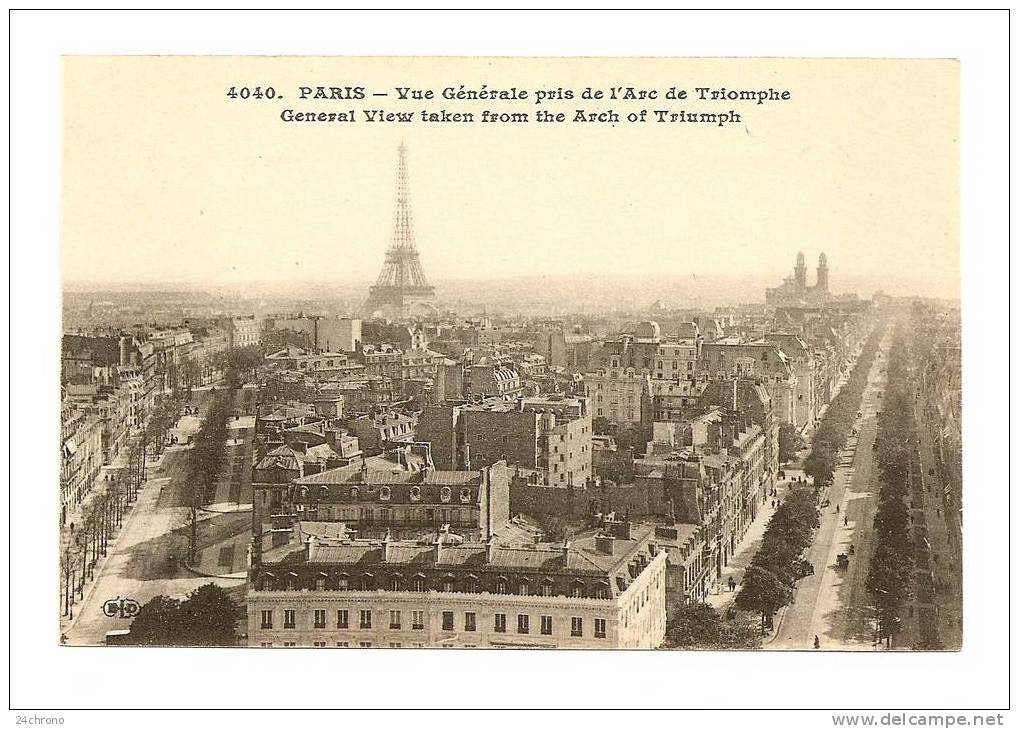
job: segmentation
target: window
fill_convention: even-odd
[[[423,576],[418,575],[413,578],[412,583],[412,590],[420,592],[425,591],[425,580]]]
[[[418,610],[414,610],[412,613],[412,628],[415,630],[424,630],[424,611]]]
[[[361,589],[365,591],[370,591],[374,589],[374,580],[371,574],[366,574],[361,581]]]
[[[292,629],[296,627],[295,610],[291,609],[284,609],[284,628],[288,629]]]
[[[496,590],[497,594],[506,594],[507,590],[507,582],[505,577],[498,577],[496,585]]]
[[[518,623],[517,632],[521,634],[527,634],[529,631],[529,616],[522,614],[518,616]]]
[[[476,613],[472,612],[466,612],[465,615],[465,631],[472,632],[476,631]]]
[[[443,578],[442,585],[442,590],[445,592],[454,592],[454,582],[453,577],[447,576]]]
[[[571,636],[576,637],[582,637],[583,633],[583,619],[579,617],[571,617]]]
[[[454,630],[453,623],[454,619],[454,615],[452,611],[442,611],[442,630],[446,631],[450,631]]]
[[[283,644],[284,647],[295,647],[297,646],[296,642],[290,641],[285,641]]]
[[[266,629],[271,629],[273,626],[273,612],[270,610],[261,610],[261,628]]]
[[[324,641],[315,641],[313,644],[314,647],[323,648],[327,645]]]
[[[341,641],[336,643],[336,647],[349,647],[349,641]]]
[[[347,577],[343,576],[338,578],[338,590],[345,591],[349,589],[349,583]]]
[[[337,628],[345,629],[349,627],[349,615],[348,610],[344,609],[342,610],[337,610]]]
[[[390,648],[402,648],[402,644],[398,642],[390,642],[389,645]]]
[[[606,623],[605,619],[600,618],[596,618],[594,621],[594,633],[596,638],[606,638]]]
[[[572,590],[572,597],[577,597],[575,598],[583,597],[583,585],[579,583],[573,585]]]
[[[265,648],[269,648],[273,647],[273,646],[272,642],[261,642],[259,646]]]
[[[390,610],[390,629],[401,629],[401,611],[397,610]]]
[[[363,641],[359,642],[359,647],[362,648],[370,648],[372,647],[372,643],[368,641]]]
[[[410,497],[412,501],[416,501],[420,500],[421,496],[421,491],[419,486],[413,486],[410,490]]]
[[[467,579],[464,584],[464,591],[468,593],[479,593],[479,587],[478,580],[476,576],[471,575]]]
[[[506,633],[506,614],[495,614],[494,631],[498,633]]]
[[[321,576],[316,577],[314,585],[315,585],[314,589],[317,591],[324,591],[326,588],[326,581],[325,576]]]
[[[365,629],[372,629],[372,610],[360,610],[360,628]]]
[[[314,612],[314,628],[326,628],[326,609],[315,609]]]
[[[387,486],[382,486],[380,490],[379,496],[381,501],[389,501],[391,498],[391,489]],[[384,522],[387,519],[383,519]]]
[[[518,586],[518,595],[528,595],[528,591],[529,589],[527,581],[521,581]]]
[[[540,619],[540,631],[542,635],[553,635],[552,620],[552,616],[544,615]]]
[[[443,486],[440,490],[440,501],[443,503],[449,503],[451,499],[452,493],[451,489],[447,486]]]

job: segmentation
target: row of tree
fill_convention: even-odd
[[[232,600],[223,588],[210,583],[193,590],[183,601],[164,595],[158,595],[142,606],[132,623],[127,643],[136,645],[159,646],[234,646],[237,642],[236,624],[245,614],[244,609]]]
[[[809,573],[811,568],[802,555],[810,544],[813,531],[820,523],[814,491],[808,488],[794,488],[786,496],[769,521],[759,549],[745,573],[735,604],[738,609],[760,613],[762,634],[774,614],[782,607],[791,603],[794,583]]]
[[[61,531],[60,565],[62,578],[62,592],[63,614],[70,616],[77,598],[82,598],[85,584],[93,578],[98,561],[107,555],[110,543],[132,504],[136,501],[145,473],[145,443],[144,433],[140,439],[130,439],[127,445],[127,468],[122,478],[99,481],[82,505],[74,520]]]
[[[813,479],[814,484],[819,486],[830,481],[838,464],[839,454],[845,446],[851,433],[862,398],[884,329],[883,322],[871,333],[847,381],[833,401],[829,405],[821,422],[811,438],[811,450],[804,462],[804,472]]]
[[[887,366],[887,380],[882,411],[878,418],[877,458],[880,481],[879,499],[874,523],[875,545],[869,568],[867,587],[875,608],[878,637],[891,646],[894,635],[900,631],[902,611],[910,596],[912,583],[913,559],[907,498],[909,494],[915,448],[915,423],[907,353],[901,324],[895,331]]]
[[[197,511],[200,506],[210,503],[215,496],[217,476],[224,460],[226,443],[228,432],[227,424],[233,404],[234,393],[231,389],[213,393],[212,399],[206,408],[205,416],[199,429],[194,438],[185,472],[188,486],[188,501],[190,508],[189,562],[194,563],[196,550],[197,528]]]

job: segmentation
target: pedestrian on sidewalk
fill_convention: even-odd
[[[736,583],[733,577],[729,575],[728,582],[729,590],[731,593],[734,589]]]
[[[816,634],[814,637],[814,647],[815,649],[819,649],[820,645],[819,637]]]

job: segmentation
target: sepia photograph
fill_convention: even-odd
[[[1007,448],[1007,231],[1007,136],[997,64],[980,55],[1001,12],[535,11],[161,11],[20,12],[25,34],[12,36],[25,68],[12,83],[11,288],[11,358],[10,533],[11,712],[20,724],[98,723],[78,708],[129,710],[122,722],[146,721],[154,710],[198,712],[199,726],[222,723],[211,709],[237,710],[231,721],[273,726],[296,709],[590,709],[650,708],[688,710],[690,722],[735,726],[740,711],[768,726],[1003,726],[1011,578]]]
[[[61,641],[69,645],[164,645],[284,648],[437,648],[955,650],[962,646],[962,486],[956,62],[914,60],[137,58],[68,57],[64,60],[63,327],[61,346]],[[837,103],[848,96],[865,96],[889,109],[879,120],[847,117]],[[633,82],[601,88],[580,80],[615,76]],[[579,81],[548,88],[547,78]]]

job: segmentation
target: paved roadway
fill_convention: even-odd
[[[162,594],[182,598],[197,587],[212,582],[234,591],[243,590],[245,579],[212,578],[194,574],[182,566],[187,554],[187,520],[189,512],[185,474],[189,448],[175,446],[167,449],[158,466],[149,468],[149,479],[140,493],[138,501],[127,516],[115,543],[97,571],[95,583],[87,593],[84,602],[76,605],[74,622],[63,630],[68,645],[94,645],[103,643],[107,631],[129,628],[131,620],[104,615],[103,606],[108,599],[130,598],[142,605],[155,596]],[[218,514],[199,511],[200,542],[229,537],[240,528],[243,532],[250,528],[250,513]]]
[[[873,648],[873,625],[865,584],[872,543],[873,520],[877,504],[878,482],[876,465],[872,448],[877,432],[877,413],[881,408],[881,394],[885,384],[884,370],[891,339],[887,334],[879,346],[879,353],[870,372],[861,407],[862,417],[858,422],[859,436],[850,438],[827,496],[831,505],[821,510],[821,522],[807,556],[816,573],[797,582],[793,603],[783,613],[776,637],[763,647],[773,650],[812,649],[816,635],[822,649],[859,650]],[[837,554],[848,553],[851,544],[856,548],[845,573],[835,569]]]

